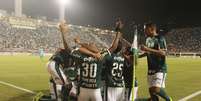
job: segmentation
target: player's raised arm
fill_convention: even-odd
[[[59,25],[59,27],[62,37],[63,43],[65,50],[71,51],[71,50],[68,45],[66,40],[65,36],[68,32],[68,25],[64,22],[66,21],[62,21]]]
[[[77,36],[74,40],[76,44],[77,44],[87,49],[92,52],[97,53],[101,51],[96,47],[97,46],[93,43],[82,43],[80,42],[80,38],[78,37]]]
[[[110,52],[111,53],[115,51],[118,45],[119,41],[122,36],[121,29],[122,31],[123,25],[123,24],[121,20],[119,18],[116,23],[116,27],[115,25],[116,29],[115,27],[116,35],[112,43],[110,48],[108,49]]]

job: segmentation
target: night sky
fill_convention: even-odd
[[[127,26],[134,22],[138,24],[142,24],[146,22],[150,21],[154,22],[158,24],[172,24],[178,26],[201,26],[201,6],[198,0],[70,0],[72,1],[70,5],[67,5],[66,15],[69,22],[73,24],[80,25],[89,25],[101,27],[110,28],[114,24],[115,18],[120,17],[123,19]],[[30,15],[34,17],[41,16],[47,16],[49,21],[58,18],[58,5],[57,0],[23,0],[23,13]],[[10,12],[14,12],[14,0],[0,0],[0,9],[4,9]]]

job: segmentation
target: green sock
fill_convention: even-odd
[[[170,97],[168,96],[163,88],[160,88],[160,92],[157,93],[157,95],[158,95],[167,101],[170,101]]]

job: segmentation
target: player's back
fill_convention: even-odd
[[[97,60],[94,58],[86,55],[82,55],[83,59],[79,65],[80,65],[80,87],[92,89],[96,89],[101,87],[101,79],[102,65],[101,61]]]
[[[124,57],[120,54],[110,54],[112,55],[108,55],[105,60],[104,66],[105,68],[104,70],[106,74],[106,85],[110,87],[123,87],[123,75],[122,77],[123,73],[124,61]]]

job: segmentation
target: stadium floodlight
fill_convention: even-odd
[[[70,0],[59,0],[59,3],[62,5],[66,5],[70,4]]]
[[[59,4],[60,11],[59,9],[60,14],[59,15],[59,20],[61,21],[65,19],[65,10],[67,3],[69,5],[70,4],[70,0],[58,0],[60,5]]]

